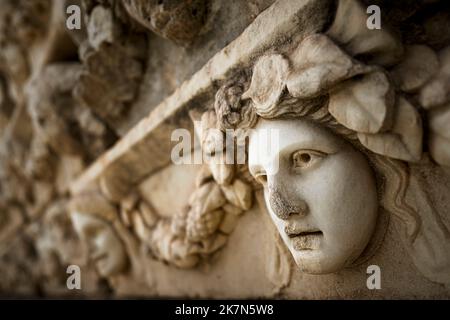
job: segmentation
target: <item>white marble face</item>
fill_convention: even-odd
[[[88,245],[89,253],[89,257],[95,264],[100,275],[106,277],[120,273],[125,268],[127,257],[122,243],[110,225],[101,219],[91,215],[77,212],[73,212],[71,216],[74,227],[76,231],[80,236]]]
[[[250,137],[249,154],[249,166],[251,174],[264,186],[265,201],[269,212],[283,240],[293,256],[298,267],[306,273],[319,274],[336,272],[355,261],[365,248],[375,228],[378,204],[375,178],[366,158],[349,143],[324,127],[312,123],[306,120],[265,120],[261,119]],[[275,145],[267,145],[267,139],[259,139],[265,130],[278,130],[279,140]],[[260,152],[263,148],[268,153]]]

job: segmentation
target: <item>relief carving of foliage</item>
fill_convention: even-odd
[[[234,165],[212,161],[213,162],[209,163],[209,168],[215,181],[220,185],[227,185],[231,182],[233,178],[235,173],[235,169]]]
[[[364,75],[361,79],[353,79],[343,83],[340,87],[330,92],[329,111],[334,117],[340,123],[350,129],[363,133],[377,133],[391,127],[395,98],[394,91],[386,75],[381,70]]]
[[[252,204],[252,188],[241,180],[237,179],[230,185],[226,186],[220,186],[225,196],[229,203],[235,206],[244,210],[249,210]]]
[[[188,239],[196,241],[206,238],[217,230],[224,212],[220,208],[227,202],[222,192],[217,184],[213,182],[210,182],[195,190],[190,199],[189,203],[191,207],[188,213],[187,219],[186,232]]]
[[[189,200],[189,204],[198,208],[198,210],[201,214],[218,209],[226,203],[226,200],[218,185],[213,182],[208,182],[210,183],[205,184],[199,188],[194,191]]]
[[[439,67],[438,57],[432,49],[423,45],[415,45],[406,47],[405,56],[401,63],[398,64],[391,73],[394,80],[399,86],[402,91],[409,92],[413,92],[421,87],[435,74]]]
[[[236,129],[239,127],[251,127],[255,124],[257,117],[251,105],[248,101],[242,101],[241,97],[244,92],[244,79],[240,79],[240,81],[231,81],[230,83],[226,84],[219,89],[216,94],[214,107],[216,112],[218,122],[220,129],[224,130],[229,129]]]
[[[329,29],[326,34],[340,45],[353,56],[359,56],[364,61],[370,64],[375,64],[385,66],[391,66],[400,60],[403,54],[403,47],[401,42],[385,27],[378,29],[370,30],[366,24],[368,16],[366,12],[366,8],[358,1],[339,0],[335,21]]]
[[[450,102],[450,47],[447,47],[440,52],[438,56],[439,60],[439,70],[435,76],[422,88],[419,94],[419,100],[421,104],[424,108],[429,109],[439,106],[443,105],[446,103]]]
[[[171,40],[180,45],[185,45],[190,43],[200,31],[205,22],[208,2],[207,0],[175,0],[167,1],[145,0],[121,0],[129,15],[143,26],[163,37]]]
[[[200,136],[202,150],[204,154],[204,159],[208,166],[210,172],[217,183],[221,185],[224,184],[229,184],[233,179],[235,171],[234,165],[225,163],[225,151],[227,142],[224,133],[216,128],[218,123],[216,113],[212,110],[211,110],[204,113],[201,117],[201,123],[200,128],[195,128]]]
[[[242,95],[242,99],[246,99],[251,98],[255,106],[257,113],[262,116],[272,113],[277,107],[277,105],[286,87],[286,81],[289,70],[289,64],[286,58],[279,54],[274,54],[270,55],[264,56],[257,61],[253,69],[252,81],[249,90]]]
[[[390,132],[374,134],[358,133],[358,137],[360,141],[365,147],[374,152],[389,157],[406,161],[416,162],[420,160],[422,156],[422,140],[423,136],[422,121],[418,112],[405,98],[398,97],[397,103],[395,107],[394,124]]]
[[[330,40],[326,35],[319,34],[306,37],[290,56],[293,66],[293,68],[286,81],[289,92],[293,97],[300,98],[308,98],[315,97],[322,94],[341,81],[348,79],[358,74],[365,73],[371,69],[355,61],[347,54]]]

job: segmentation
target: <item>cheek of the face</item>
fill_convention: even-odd
[[[304,186],[305,197],[310,205],[311,213],[318,226],[323,231],[323,245],[315,261],[317,273],[334,272],[351,263],[360,255],[367,245],[374,230],[378,208],[376,185],[371,169],[367,161],[359,152],[348,150],[331,156],[321,170],[311,175],[309,183]]]
[[[335,272],[352,263],[362,252],[366,246],[373,232],[376,221],[378,204],[377,199],[376,184],[370,167],[364,156],[350,147],[335,154],[328,155],[315,169],[298,175],[293,173],[280,171],[277,175],[269,178],[282,180],[275,183],[282,183],[289,188],[287,201],[294,204],[303,201],[307,203],[308,209],[303,217],[293,216],[287,220],[277,217],[271,209],[269,189],[265,191],[266,202],[272,217],[284,241],[291,252],[299,268],[304,272],[316,274],[330,273]],[[288,221],[295,221],[298,225],[307,229],[318,230],[323,234],[319,237],[313,238],[313,250],[299,250],[294,240],[287,235],[285,229]]]

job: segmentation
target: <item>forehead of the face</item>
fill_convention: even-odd
[[[72,221],[74,226],[77,231],[77,232],[81,233],[85,232],[91,228],[98,228],[107,227],[107,224],[103,220],[92,215],[78,212],[73,212],[72,215]]]
[[[336,136],[326,128],[320,125],[305,119],[282,119],[272,120],[260,119],[257,125],[250,134],[249,151],[249,169],[252,174],[261,167],[268,171],[274,166],[274,162],[279,161],[279,157],[301,149],[308,150],[315,150],[330,154],[336,153],[343,144],[343,140]]]

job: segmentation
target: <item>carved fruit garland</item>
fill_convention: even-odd
[[[156,258],[181,268],[193,268],[203,259],[214,253],[226,244],[228,236],[234,229],[241,214],[252,207],[253,201],[252,186],[238,177],[235,165],[225,163],[219,159],[224,153],[226,149],[224,144],[225,138],[220,130],[210,130],[217,129],[217,117],[214,111],[207,111],[201,116],[200,126],[195,128],[200,137],[202,149],[205,154],[206,162],[199,173],[197,179],[197,187],[190,197],[188,205],[184,211],[178,213],[171,219],[160,219],[151,233],[142,235]],[[223,88],[227,90],[231,88]]]

